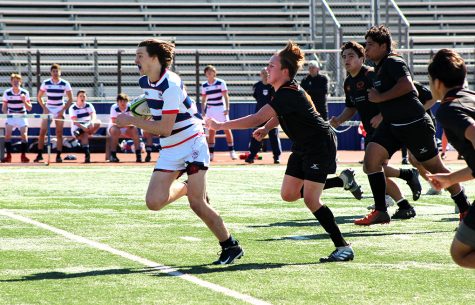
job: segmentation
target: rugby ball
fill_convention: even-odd
[[[141,94],[143,95],[140,95],[134,99],[132,101],[130,105],[130,109],[133,116],[140,117],[146,119],[148,119],[152,117],[152,115],[149,107],[147,101],[145,94]]]

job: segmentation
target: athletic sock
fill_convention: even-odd
[[[230,234],[230,237],[226,240],[222,242],[219,242],[220,245],[223,249],[238,245],[237,239],[236,241]]]
[[[387,211],[386,202],[385,204],[386,185],[385,176],[384,172],[378,172],[374,173],[368,174],[368,178],[371,189],[373,194],[375,205],[375,210],[382,211]]]
[[[28,144],[27,142],[21,142],[21,153],[24,154],[27,152],[27,148]]]
[[[83,152],[86,154],[84,155],[89,155],[90,153],[90,146],[88,145],[84,145],[83,148]]]
[[[470,205],[464,190],[464,188],[462,188],[462,190],[457,194],[451,197],[452,199],[458,207],[461,214],[468,210],[469,206]]]
[[[6,142],[5,141],[5,146],[6,152],[10,154],[12,151],[12,145],[10,141]]]
[[[348,246],[348,243],[344,239],[337,224],[336,224],[334,216],[331,210],[325,204],[323,206],[313,213],[313,214],[327,233],[329,234],[331,239],[336,247]]]
[[[335,177],[327,179],[326,179],[324,187],[324,189],[327,189],[339,187],[343,187],[344,185],[343,180],[339,177]]]
[[[57,157],[61,156],[62,152],[63,151],[57,150],[57,154],[56,152],[57,156]]]
[[[234,151],[234,144],[229,144],[228,142],[228,151]]]
[[[404,199],[399,200],[397,203],[398,207],[401,209],[407,209],[405,210],[413,208],[406,199],[402,198]]]
[[[407,181],[411,179],[412,179],[413,173],[412,169],[399,169],[400,173],[399,178],[404,180]]]
[[[147,156],[151,156],[150,155],[152,151],[152,146],[150,145],[146,145],[146,150]]]
[[[116,151],[112,151],[110,152],[111,156],[116,157]]]
[[[209,148],[209,152],[211,153],[214,153],[215,147],[215,143],[210,143],[208,144]]]

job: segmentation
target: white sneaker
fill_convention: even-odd
[[[213,161],[214,157],[214,153],[210,153],[210,161]]]
[[[237,156],[235,151],[233,150],[234,151],[230,151],[230,156],[232,160],[237,160]]]
[[[387,209],[388,208],[394,206],[395,202],[392,198],[391,196],[387,195],[385,195],[385,200]],[[369,210],[374,210],[375,208],[375,204],[371,205],[366,208]]]
[[[439,191],[435,189],[432,187],[430,187],[426,193],[426,195],[441,195],[442,193],[441,189],[440,191]]]

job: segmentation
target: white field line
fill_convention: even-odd
[[[183,273],[171,267],[157,263],[141,257],[113,248],[108,245],[91,240],[86,238],[49,225],[42,223],[26,217],[15,214],[5,210],[0,210],[0,215],[8,217],[25,223],[30,224],[63,236],[75,242],[85,244],[93,248],[111,253],[127,259],[144,265],[153,268],[159,272],[178,277],[182,279],[203,287],[246,302],[252,304],[264,305],[269,303],[258,299],[221,286],[210,282],[205,281],[191,275]]]

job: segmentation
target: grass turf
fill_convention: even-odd
[[[423,196],[415,204],[418,216],[414,219],[369,227],[357,227],[352,224],[355,219],[367,213],[366,207],[372,203],[368,182],[359,165],[353,165],[367,197],[360,201],[354,200],[350,193],[341,189],[329,189],[324,192],[324,200],[332,209],[343,233],[356,252],[355,262],[319,265],[318,258],[329,254],[333,249],[332,243],[302,202],[284,203],[280,198],[279,191],[285,166],[235,166],[213,167],[208,174],[209,193],[214,207],[219,211],[229,228],[245,249],[246,255],[233,266],[210,266],[219,248],[215,239],[202,222],[195,216],[182,198],[159,212],[146,211],[144,197],[151,171],[144,167],[97,167],[91,166],[46,168],[28,167],[1,167],[0,208],[105,244],[115,248],[177,269],[182,272],[273,304],[428,304],[472,304],[475,291],[475,272],[457,267],[450,259],[448,249],[458,222],[448,193],[438,196]],[[69,240],[52,232],[0,215],[0,304],[240,304],[244,302],[158,271],[127,259]],[[466,184],[469,197],[474,198],[473,181]],[[399,179],[400,188],[409,196],[411,190]]]

